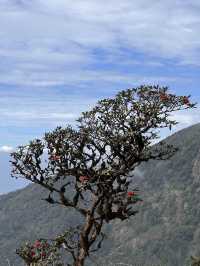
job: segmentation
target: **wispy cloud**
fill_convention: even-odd
[[[199,120],[200,114],[200,110],[198,107],[197,109],[189,110],[191,111],[185,110],[179,111],[173,114],[172,117],[175,120],[179,122],[179,124],[175,127],[177,131],[181,129],[200,122],[200,118]]]
[[[176,132],[193,125],[199,123],[200,123],[200,118],[199,120],[200,115],[200,111],[199,107],[191,110],[185,110],[177,111],[173,113],[171,113],[170,118],[170,119],[174,120],[179,123],[178,124],[172,127],[171,132],[169,129],[165,128],[161,130],[160,131],[160,139],[156,140],[154,143],[166,138],[166,137],[175,133]]]
[[[144,61],[144,66],[159,67],[163,65],[162,59],[173,59],[178,64],[199,64],[199,58],[200,38],[198,32],[200,22],[199,15],[200,5],[195,1],[185,4],[181,1],[154,2],[150,1],[134,1],[126,0],[122,2],[113,0],[109,2],[93,0],[84,1],[51,1],[35,0],[28,2],[3,0],[0,4],[0,32],[1,42],[0,47],[1,67],[0,83],[32,86],[51,86],[68,84],[75,80],[79,83],[94,77],[91,72],[99,73],[98,64],[110,62],[112,66],[127,64],[136,65],[141,62],[141,58],[137,58],[137,53],[142,53],[150,57]],[[120,68],[121,77],[125,72]]]
[[[199,15],[200,4],[194,0],[187,4],[180,1],[155,2],[146,0],[138,1],[104,1],[90,0],[82,1],[62,0],[54,1],[34,0],[30,1],[16,0],[2,0],[0,4],[0,56],[1,60],[0,71],[0,119],[1,129],[0,136],[2,141],[1,146],[6,140],[6,136],[20,142],[23,134],[28,138],[40,133],[57,125],[75,124],[75,120],[80,114],[93,106],[100,99],[113,96],[119,90],[143,84],[155,84],[172,85],[181,89],[186,86],[190,87],[199,80],[197,71],[186,71],[185,66],[189,63],[195,66],[199,64],[199,59],[200,38],[198,32],[200,20]]]
[[[0,152],[4,152],[9,153],[13,151],[15,149],[13,147],[4,145],[5,146],[1,146],[0,148]]]

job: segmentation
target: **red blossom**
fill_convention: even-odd
[[[127,193],[128,197],[131,197],[135,195],[135,193],[130,191],[130,192]]]
[[[85,176],[80,176],[79,179],[81,182],[88,181],[89,179],[89,177]]]
[[[55,160],[56,161],[60,160],[60,156],[56,155],[52,155],[50,158],[51,160]]]
[[[34,255],[35,257],[35,252],[33,250],[31,253],[32,258]]]
[[[36,248],[41,246],[41,245],[40,241],[37,240],[34,245],[35,248],[36,246]]]
[[[160,93],[160,100],[163,101],[167,101],[169,99],[167,94],[163,93]]]
[[[43,253],[41,254],[44,259],[46,257],[46,253],[45,252],[41,252]]]
[[[187,96],[184,96],[183,99],[183,103],[187,105],[191,104],[190,103],[190,102]]]

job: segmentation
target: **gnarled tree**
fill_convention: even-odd
[[[74,266],[82,266],[89,255],[100,248],[103,237],[102,227],[104,223],[108,223],[117,218],[123,221],[139,212],[132,207],[141,200],[138,196],[137,189],[129,190],[131,179],[134,175],[134,169],[143,162],[151,159],[160,160],[168,159],[176,152],[177,148],[166,144],[162,141],[156,145],[152,145],[153,141],[158,138],[159,128],[170,128],[178,123],[170,118],[170,114],[175,111],[194,108],[196,104],[190,103],[189,97],[169,94],[167,87],[151,86],[142,86],[137,88],[120,91],[113,99],[106,99],[99,101],[91,111],[83,112],[79,120],[78,131],[69,126],[65,128],[57,127],[53,132],[45,134],[44,138],[32,141],[26,146],[19,146],[16,151],[11,154],[12,172],[12,176],[24,178],[42,186],[50,192],[46,200],[51,204],[59,204],[68,208],[73,208],[84,217],[84,223],[79,226],[78,236],[73,244],[63,240],[66,249],[72,256]],[[42,164],[42,157],[45,151],[48,155],[48,160]],[[66,189],[67,186],[74,186],[69,194]],[[64,180],[60,187],[56,186],[59,180]],[[59,196],[59,200],[54,198],[55,193]],[[69,176],[74,177],[69,181]]]

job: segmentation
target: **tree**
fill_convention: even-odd
[[[66,128],[58,127],[52,132],[46,133],[43,139],[35,139],[25,146],[19,146],[15,152],[11,153],[12,161],[12,176],[24,178],[42,186],[50,192],[46,201],[52,204],[59,204],[68,208],[73,208],[84,217],[84,223],[79,228],[75,246],[65,240],[66,251],[71,254],[74,266],[83,266],[86,259],[91,253],[97,251],[101,246],[104,236],[102,229],[104,223],[108,223],[115,219],[125,220],[137,214],[138,210],[133,209],[133,205],[140,201],[137,188],[129,190],[133,175],[130,174],[138,165],[149,160],[165,160],[171,157],[178,149],[162,141],[152,146],[152,142],[159,137],[159,129],[168,127],[170,130],[177,122],[169,118],[172,112],[185,109],[195,108],[196,103],[192,104],[189,100],[190,96],[178,96],[168,93],[168,87],[150,86],[139,86],[141,87],[120,91],[114,99],[109,98],[99,101],[91,111],[83,112],[81,117],[77,119],[79,123],[77,131],[68,125]],[[49,153],[46,165],[42,165],[42,156],[45,152]],[[65,181],[60,186],[56,186],[61,179]],[[67,186],[74,187],[70,192],[66,190]],[[55,200],[53,194],[59,195],[59,200]],[[74,177],[72,181],[68,180],[70,176]],[[83,205],[87,200],[87,206]]]
[[[192,263],[191,266],[200,266],[200,258],[195,256],[191,256]]]

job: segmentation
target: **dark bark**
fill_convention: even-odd
[[[84,264],[85,259],[89,254],[89,250],[90,246],[89,241],[89,235],[91,231],[92,227],[94,223],[94,218],[92,217],[90,212],[87,213],[85,224],[80,235],[79,247],[77,257],[74,263],[74,266],[83,266]]]

